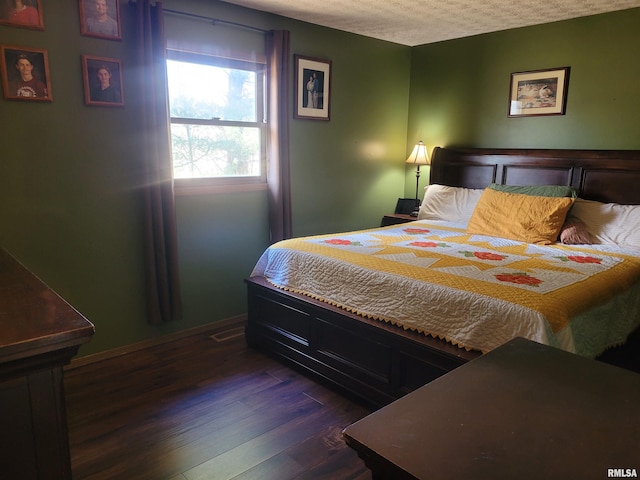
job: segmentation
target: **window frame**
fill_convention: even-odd
[[[170,136],[172,124],[181,124],[213,126],[258,128],[260,135],[260,174],[253,176],[237,176],[186,178],[173,178],[175,193],[182,195],[223,192],[228,191],[246,191],[266,189],[267,164],[266,159],[268,126],[267,121],[266,88],[266,64],[262,62],[232,59],[208,54],[191,52],[169,48],[166,51],[166,59],[170,60],[242,70],[247,70],[256,73],[256,121],[250,122],[215,118],[209,119],[201,119],[177,117],[172,117],[169,110]],[[172,145],[170,145],[172,157],[172,178],[173,176],[173,153]],[[167,81],[167,96],[169,94]]]

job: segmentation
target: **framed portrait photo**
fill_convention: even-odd
[[[85,104],[94,106],[117,107],[124,106],[124,101],[121,60],[110,58],[82,55],[82,66]]]
[[[331,61],[298,55],[294,55],[296,72],[295,75],[295,104],[294,117],[299,119],[330,120],[330,113]]]
[[[81,30],[81,35],[113,40],[122,40],[121,28],[120,5],[118,0],[79,0],[79,7]]]
[[[540,116],[549,115],[565,115],[569,70],[569,66],[560,68],[512,73],[510,85],[508,117]]]
[[[0,50],[0,65],[4,97],[9,100],[17,100],[35,102],[52,102],[52,93],[48,57],[48,52],[44,50],[25,47],[9,46],[1,45]]]
[[[0,0],[0,24],[24,28],[28,28],[40,30],[44,30],[44,26],[41,0]]]

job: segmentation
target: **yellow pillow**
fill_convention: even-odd
[[[467,233],[478,234],[511,239],[528,243],[549,244],[556,241],[574,199],[569,197],[545,197],[503,192],[490,189],[485,189],[478,202],[467,227]]]

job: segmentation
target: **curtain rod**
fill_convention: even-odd
[[[193,18],[210,22],[214,27],[216,24],[220,24],[233,27],[246,29],[256,31],[262,33],[267,33],[270,31],[263,29],[244,24],[229,21],[206,16],[199,15],[181,11],[163,8],[163,12],[165,13]],[[128,3],[130,5],[135,5],[137,1],[133,0],[129,0]]]
[[[175,10],[167,9],[163,9],[163,12],[175,15],[188,17],[206,21],[211,22],[213,26],[220,24],[237,28],[241,28],[256,31],[262,33],[266,33],[269,31],[267,30],[239,23],[224,20],[190,13]]]

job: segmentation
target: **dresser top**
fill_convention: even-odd
[[[70,347],[76,347],[90,339],[94,332],[94,326],[86,318],[7,252],[0,249],[0,363],[2,363]]]

